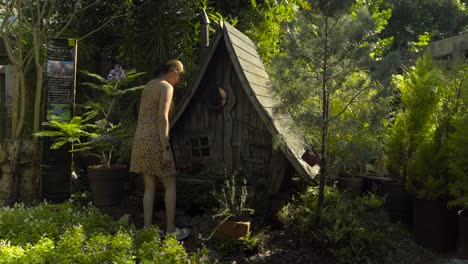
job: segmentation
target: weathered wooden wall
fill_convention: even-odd
[[[208,164],[216,164],[223,163],[228,169],[236,169],[241,168],[255,175],[260,175],[264,176],[268,174],[272,151],[272,137],[250,102],[243,89],[223,44],[220,44],[195,95],[181,118],[173,129],[173,146],[177,164],[196,160]],[[208,136],[210,143],[210,157],[197,159],[191,156],[191,138],[197,136]],[[223,87],[228,95],[227,104],[221,109],[214,109],[210,107],[211,93],[217,93],[219,87]]]
[[[234,170],[242,169],[248,176],[250,197],[256,197],[254,203],[260,199],[264,199],[278,192],[286,179],[290,178],[295,171],[286,169],[291,167],[285,156],[281,151],[272,149],[272,136],[248,97],[234,68],[224,43],[220,43],[203,77],[197,90],[186,109],[172,130],[171,135],[176,163],[178,167],[195,163],[200,163],[207,167],[223,164],[229,169]],[[192,146],[191,139],[200,136],[209,137],[210,153],[209,157],[193,157],[191,152]],[[215,109],[211,106],[213,95],[217,93],[219,87],[223,87],[227,93],[227,104],[221,109]],[[269,203],[264,200],[263,207],[267,207]]]

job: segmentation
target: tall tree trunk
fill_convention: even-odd
[[[33,34],[34,42],[34,56],[36,72],[36,91],[34,105],[33,131],[33,133],[39,132],[40,125],[41,119],[40,121],[41,113],[41,104],[43,89],[44,67],[41,60],[41,55],[40,50],[42,46],[41,38],[39,29],[35,29]],[[33,142],[37,143],[37,137],[35,137]]]
[[[15,134],[16,135],[18,120],[18,113],[19,103],[18,101],[20,97],[19,93],[20,81],[20,77],[19,79],[20,71],[16,68],[18,67],[14,67],[15,71],[15,80],[13,88],[12,108],[11,119],[11,132],[10,137],[13,138]]]
[[[325,14],[325,19],[324,24],[325,28],[324,33],[324,50],[322,70],[322,105],[321,140],[321,148],[320,153],[322,157],[320,177],[318,202],[317,209],[318,213],[320,213],[323,205],[325,183],[327,175],[327,149],[329,112],[329,98],[327,86],[328,76],[328,18]]]
[[[21,94],[20,103],[20,114],[18,120],[18,124],[16,133],[14,136],[15,139],[20,139],[21,135],[24,125],[25,116],[27,100],[26,81],[25,73],[26,72],[22,71],[19,73],[20,85],[20,96]]]

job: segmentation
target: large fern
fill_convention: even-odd
[[[96,111],[92,111],[86,113],[81,116],[76,116],[68,121],[64,120],[57,116],[52,116],[51,120],[47,122],[43,122],[42,124],[46,129],[32,135],[39,137],[46,137],[53,138],[53,144],[49,147],[52,149],[58,149],[65,145],[69,143],[74,145],[79,148],[73,148],[73,151],[81,151],[90,148],[82,141],[86,138],[91,138],[97,135],[91,131],[96,128],[96,124],[86,123],[97,115]]]

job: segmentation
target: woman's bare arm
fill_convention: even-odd
[[[163,80],[159,85],[160,91],[158,119],[159,125],[159,132],[160,140],[165,150],[169,143],[168,141],[169,135],[169,114],[173,93],[173,86]]]

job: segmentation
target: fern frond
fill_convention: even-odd
[[[58,137],[63,135],[63,133],[58,131],[39,131],[41,132],[34,133],[33,136],[40,137]]]
[[[94,78],[102,82],[107,82],[107,80],[103,77],[97,74],[89,72],[90,71],[82,70],[84,71],[80,71],[87,76]]]
[[[69,140],[64,139],[64,140],[57,141],[53,143],[50,147],[52,149],[58,149],[64,145],[70,142],[67,141]]]
[[[142,86],[138,86],[136,87],[130,88],[123,90],[121,90],[117,91],[117,94],[121,95],[131,92],[137,91],[142,89],[146,86],[143,85]]]

